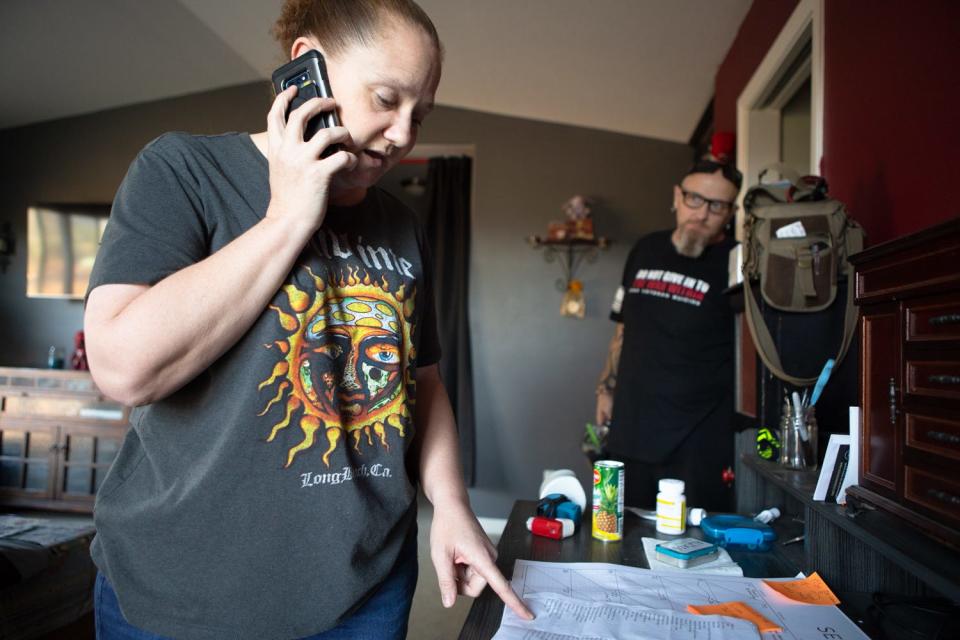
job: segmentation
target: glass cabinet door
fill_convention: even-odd
[[[67,431],[64,436],[64,469],[62,482],[60,489],[63,498],[93,498],[103,481],[109,468],[119,449],[122,437],[115,432],[108,434],[74,433]]]
[[[57,449],[57,429],[7,427],[0,431],[0,491],[12,492],[37,497],[52,497],[54,484],[53,477],[54,466],[53,462]]]
[[[0,367],[0,506],[22,507],[87,513],[92,511],[95,496],[116,456],[128,426],[129,409],[99,393],[89,372],[47,370]]]

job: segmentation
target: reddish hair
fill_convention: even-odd
[[[354,44],[372,45],[380,34],[384,21],[390,18],[399,19],[422,29],[432,42],[441,56],[443,51],[436,28],[424,10],[412,0],[286,0],[279,17],[272,29],[272,34],[284,49],[284,56],[289,54],[296,39],[302,36],[314,36],[328,54],[335,56]]]

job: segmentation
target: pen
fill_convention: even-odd
[[[796,391],[792,391],[792,398],[794,409],[794,417],[795,423],[800,435],[801,439],[805,442],[810,438],[805,425],[806,417],[800,399],[799,395]]]
[[[819,398],[832,372],[832,370],[835,364],[835,360],[831,358],[827,360],[815,385],[810,401],[811,406],[815,405]]]

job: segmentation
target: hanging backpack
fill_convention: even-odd
[[[816,377],[804,378],[791,375],[785,371],[752,289],[751,281],[759,280],[760,292],[767,305],[782,311],[804,313],[823,311],[832,304],[836,296],[838,277],[846,277],[848,285],[843,335],[835,361],[838,366],[848,350],[857,326],[858,314],[854,304],[854,285],[848,257],[863,249],[864,232],[858,224],[849,218],[843,203],[828,197],[825,179],[815,176],[798,177],[796,173],[780,165],[774,165],[761,171],[759,184],[750,188],[744,198],[744,292],[746,319],[759,356],[768,369],[779,378],[796,386],[807,386],[816,382]],[[784,179],[774,183],[763,183],[764,174],[772,170],[778,171]]]

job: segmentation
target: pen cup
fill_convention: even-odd
[[[801,470],[816,470],[818,459],[817,454],[818,430],[814,406],[802,408],[799,414],[791,404],[784,403],[784,412],[781,418],[781,440],[780,463],[785,468]]]

